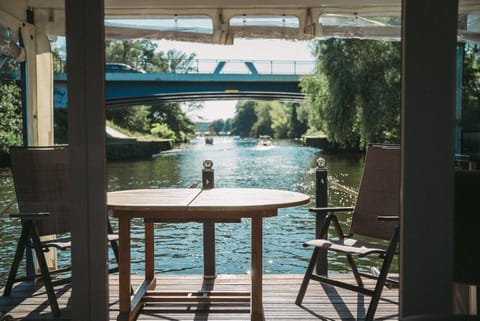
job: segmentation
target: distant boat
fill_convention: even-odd
[[[205,137],[205,144],[213,144],[213,137]]]
[[[268,135],[260,135],[258,141],[257,145],[263,147],[272,146],[273,144],[272,138]]]

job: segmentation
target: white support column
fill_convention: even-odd
[[[106,211],[106,168],[105,145],[105,102],[104,69],[104,0],[66,0],[66,24],[68,71],[68,107],[70,170],[70,196],[72,204],[72,258],[73,268],[72,291],[72,321],[109,321],[108,304],[107,244]]]
[[[403,0],[402,13],[403,18],[402,29],[402,138],[402,206],[400,272],[401,276],[400,299],[400,317],[425,313],[438,314],[452,314],[453,258],[453,164],[455,112],[455,65],[458,0],[445,0],[441,2],[434,0]]]
[[[32,146],[50,146],[54,144],[53,129],[53,64],[49,41],[45,31],[45,24],[40,23],[35,25],[23,22],[20,28],[24,46],[27,70],[26,75],[27,79],[26,108],[27,127],[28,139],[27,145]],[[57,269],[57,253],[56,249],[51,249],[45,256],[49,268],[53,269]],[[43,236],[41,240],[47,240],[54,239],[56,236]],[[38,272],[39,267],[35,259],[35,268]]]
[[[21,30],[26,55],[28,84],[27,93],[28,145],[32,146],[53,145],[53,69],[52,56],[48,39],[44,29],[41,25],[37,26],[23,22]]]

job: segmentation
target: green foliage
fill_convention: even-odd
[[[273,136],[272,121],[270,114],[272,107],[269,103],[261,101],[257,101],[254,110],[257,118],[251,129],[251,136],[256,137],[262,135],[266,135]]]
[[[157,136],[161,138],[176,140],[176,135],[174,131],[169,128],[167,124],[154,123],[152,126],[151,130],[151,134]]]
[[[183,52],[172,49],[165,52],[157,50],[158,48],[157,44],[149,40],[144,39],[142,40],[117,40],[105,42],[105,56],[106,62],[121,63],[127,64],[137,69],[142,69],[148,72],[188,73],[198,69],[194,62],[196,58],[196,54],[187,54]]]
[[[10,146],[18,145],[22,145],[22,116],[21,105],[20,88],[14,81],[8,80],[0,79],[0,151],[7,152]]]
[[[158,72],[167,70],[166,62],[161,59],[161,55],[156,53],[157,45],[149,40],[115,40],[111,41],[107,40],[105,43],[105,61],[113,63],[125,63],[137,69],[143,69],[148,72]]]
[[[252,101],[241,101],[237,103],[235,115],[232,122],[232,131],[234,135],[238,135],[242,137],[250,137],[252,134],[252,128],[257,120],[257,116],[255,110],[256,102]]]
[[[131,131],[142,133],[150,133],[150,122],[149,117],[151,106],[138,105],[140,106],[125,107],[121,108],[109,109],[106,110],[106,119],[112,121],[116,125],[123,128],[127,129]]]
[[[318,61],[316,74],[302,79],[301,84],[302,89],[307,95],[307,106],[310,115],[309,120],[310,127],[324,131],[331,142],[339,143],[347,148],[365,147],[369,142],[399,142],[400,114],[400,44],[395,42],[351,39],[329,39],[313,42],[313,51]]]
[[[261,135],[267,135],[279,138],[294,138],[301,137],[307,129],[307,113],[304,106],[298,103],[287,103],[276,101],[245,101],[237,103],[235,116],[232,122],[232,134],[244,137],[257,137]]]
[[[65,72],[66,60],[66,48],[62,46],[60,46],[57,42],[53,42],[51,45],[52,58],[53,66],[53,70],[56,74],[57,73]]]
[[[198,71],[198,67],[194,63],[196,57],[195,53],[188,55],[186,53],[178,51],[174,49],[170,49],[166,53],[162,53],[162,59],[166,62],[167,68],[166,72],[175,73],[185,73],[194,72]]]
[[[462,103],[462,112],[460,126],[463,130],[480,130],[480,49],[478,45],[466,45],[465,50],[463,70],[463,80]]]
[[[222,119],[218,119],[210,123],[209,127],[208,125],[208,130],[210,134],[214,135],[218,135],[219,133],[224,132],[226,122]]]
[[[194,124],[188,119],[178,103],[168,103],[164,104],[157,104],[150,106],[143,106],[129,107],[117,110],[107,110],[107,119],[112,121],[116,124],[129,130],[144,133],[154,132],[164,137],[171,136],[177,140],[183,140],[189,136],[194,134]],[[105,48],[106,61],[111,62],[124,63],[138,69],[142,69],[148,72],[168,72],[185,73],[194,71],[198,68],[194,64],[195,54],[186,55],[188,54],[175,50],[170,50],[166,52],[159,51],[156,44],[148,40],[126,40],[122,41],[106,41]],[[197,109],[200,107],[198,104],[191,104],[188,108]],[[172,136],[170,131],[173,131],[174,135]]]
[[[271,128],[273,132],[273,136],[276,138],[283,138],[287,137],[290,126],[290,119],[288,111],[285,105],[278,102],[273,102],[270,104],[271,108],[269,112],[271,120]]]
[[[164,104],[158,104],[151,106],[150,113],[148,117],[150,119],[150,123],[162,123],[167,124],[169,128],[173,130],[176,134],[177,140],[181,141],[185,140],[188,136],[191,136],[195,134],[195,126],[193,123],[185,114],[178,103],[168,103]]]
[[[308,126],[308,114],[306,111],[304,104],[294,103],[288,103],[287,105],[290,111],[289,116],[289,126],[287,134],[287,138],[299,138],[307,132]]]

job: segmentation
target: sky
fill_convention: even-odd
[[[235,39],[234,45],[221,45],[198,43],[183,42],[163,40],[156,41],[159,50],[166,51],[174,49],[188,53],[196,53],[198,59],[233,59],[272,60],[313,60],[307,41],[270,40],[258,39]],[[204,107],[202,110],[188,113],[188,115],[193,121],[197,121],[201,120],[208,121],[231,118],[234,116],[236,100],[228,100],[224,101],[208,101],[203,103]]]

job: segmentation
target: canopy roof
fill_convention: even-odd
[[[324,37],[347,37],[396,40],[400,39],[401,18],[401,0],[300,0],[296,1],[278,0],[240,0],[227,2],[219,0],[105,0],[106,38],[115,39],[134,39],[138,38],[184,40],[210,43],[231,44],[235,38],[275,38],[303,40]],[[65,29],[64,0],[1,0],[0,4],[1,22],[14,30],[15,26],[26,19],[27,8],[32,8],[35,18],[35,25],[39,21],[45,25],[48,35],[63,35]],[[460,0],[458,37],[460,41],[480,41],[480,0]]]

